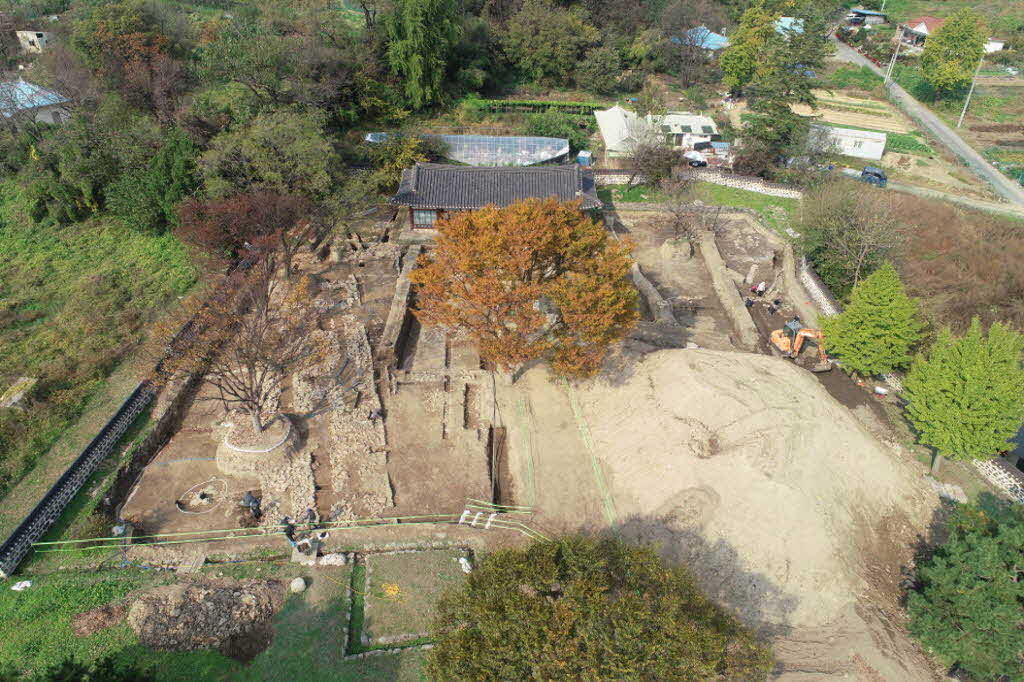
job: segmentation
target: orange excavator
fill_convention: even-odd
[[[800,353],[806,341],[810,340],[816,346],[819,363],[808,369],[813,372],[826,372],[832,370],[832,363],[826,355],[824,347],[824,337],[820,330],[804,327],[799,317],[794,317],[780,329],[773,331],[770,337],[771,344],[781,352],[783,356],[796,360]]]

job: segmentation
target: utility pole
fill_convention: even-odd
[[[979,60],[977,68],[972,79],[971,86],[962,111],[957,124],[958,129],[962,126],[975,86],[978,75],[980,73],[980,69],[984,59],[984,53]]]
[[[896,48],[893,54],[884,79],[884,84],[888,84],[891,80],[892,73],[897,60],[899,51],[902,43],[905,27],[901,25],[900,29],[900,33],[897,40]]]

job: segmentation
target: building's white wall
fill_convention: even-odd
[[[853,157],[874,160],[880,160],[883,154],[886,142],[853,138],[838,135],[833,137],[834,142],[842,154]]]
[[[70,113],[60,105],[53,105],[39,108],[35,110],[35,121],[39,123],[56,124],[62,124],[68,120]]]
[[[15,31],[16,34],[23,51],[27,53],[41,53],[46,47],[52,36],[50,32],[32,31]]]

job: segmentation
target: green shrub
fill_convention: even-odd
[[[589,121],[581,121],[580,117],[576,116],[553,109],[543,113],[529,115],[527,126],[527,134],[533,136],[564,138],[568,139],[571,151],[576,152],[589,146],[590,131],[587,125]]]
[[[993,499],[988,496],[977,505],[958,507],[947,524],[948,537],[932,555],[919,563],[916,588],[908,594],[909,630],[947,665],[956,665],[976,680],[1021,680],[1021,662],[1024,658],[1024,640],[1021,636],[1021,615],[1024,610],[1024,563],[1020,561],[1024,540],[1024,512],[1021,507]]]
[[[881,375],[909,365],[914,349],[921,340],[924,326],[920,319],[918,301],[907,296],[896,272],[891,264],[887,263],[854,286],[850,302],[843,313],[824,319],[822,324],[827,350],[841,359],[844,370],[868,376]]]
[[[705,597],[686,568],[666,565],[651,548],[632,546],[614,538],[596,540],[577,537],[535,544],[525,549],[505,549],[486,556],[464,582],[441,598],[433,631],[437,643],[428,656],[427,675],[435,680],[486,680],[562,679],[569,670],[575,679],[710,679],[749,680],[765,679],[771,668],[771,654],[737,619]]]

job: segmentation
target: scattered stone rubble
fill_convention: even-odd
[[[374,383],[373,364],[365,328],[352,316],[344,316],[339,323],[339,337],[345,348],[353,380],[351,386],[357,397],[351,405],[339,406],[328,415],[329,432],[331,436],[330,457],[335,490],[349,490],[346,501],[337,504],[331,511],[331,517],[337,519],[356,518],[353,510],[357,502],[363,516],[377,516],[393,504],[390,483],[387,472],[386,438],[382,419],[370,419],[370,414],[381,409],[381,403]]]
[[[240,583],[222,584],[213,581],[163,586],[139,594],[130,606],[127,621],[143,645],[157,650],[184,651],[213,648],[226,649],[237,643],[232,640],[248,637],[255,631],[268,624],[283,602],[283,591],[277,581],[249,580]]]

